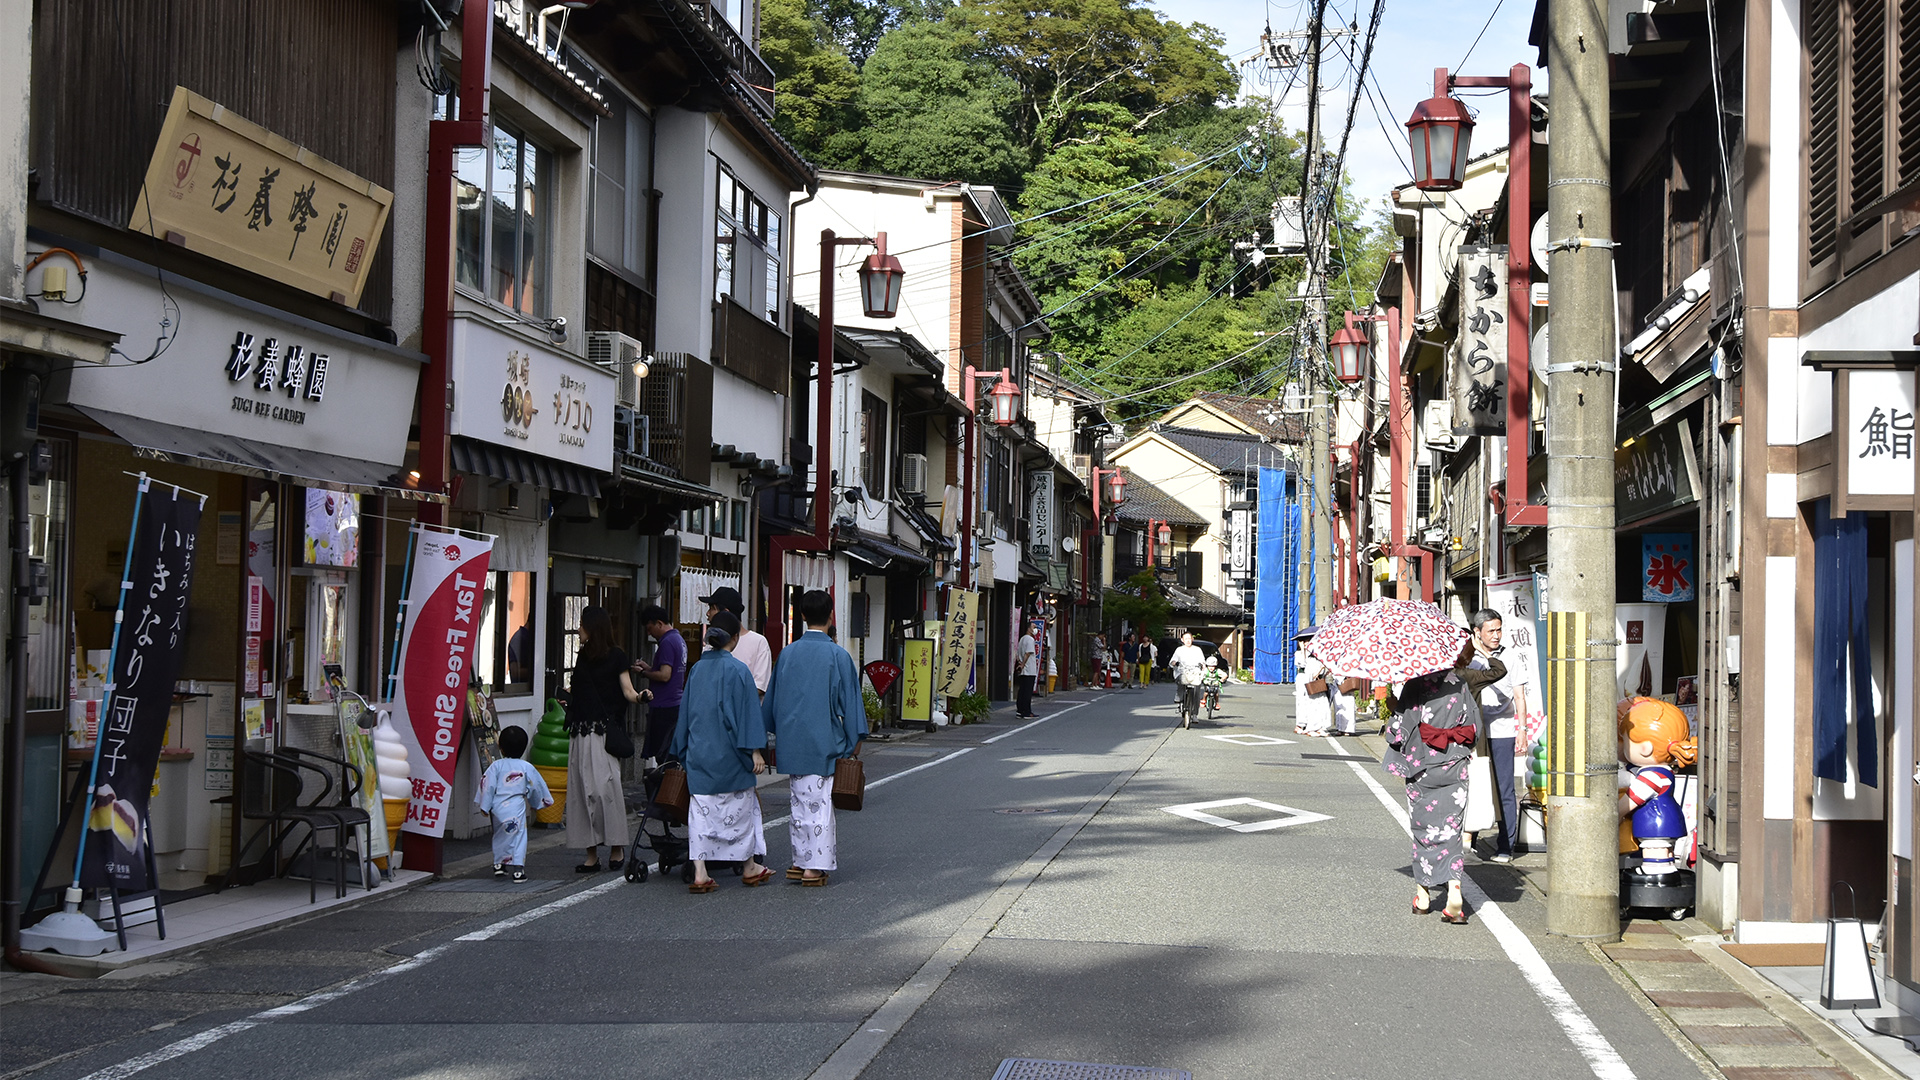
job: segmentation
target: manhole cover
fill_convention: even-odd
[[[995,813],[1014,815],[1041,814],[1050,814],[1058,812],[1055,808],[1028,807],[998,809]]]
[[[1192,1080],[1191,1071],[1166,1068],[1049,1061],[1033,1059],[1004,1059],[992,1080]]]

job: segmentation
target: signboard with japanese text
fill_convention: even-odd
[[[1848,381],[1844,422],[1846,451],[1845,482],[1847,496],[1912,496],[1915,492],[1915,443],[1916,373],[1912,370],[1856,370],[1844,373]]]
[[[903,663],[901,719],[924,721],[931,719],[933,688],[932,682],[934,642],[930,640],[910,639],[903,642]]]
[[[154,886],[147,873],[148,807],[186,645],[189,602],[203,498],[142,477],[126,579],[122,584],[111,664],[100,717],[92,794],[87,813],[85,847],[78,877],[83,888],[113,887],[124,892],[139,892]]]
[[[392,720],[407,745],[413,790],[402,831],[438,837],[444,834],[464,727],[466,694],[479,627],[492,538],[431,530],[415,525],[404,620],[398,654],[397,684],[392,695]]]
[[[1504,435],[1506,430],[1507,276],[1504,246],[1487,247],[1462,247],[1458,252],[1459,324],[1452,350],[1452,364],[1449,382],[1452,398],[1454,432],[1481,435]]]
[[[451,373],[455,386],[452,433],[601,471],[612,471],[614,413],[617,402],[617,377],[607,369],[553,348],[540,346],[482,319],[462,316],[454,320]]]
[[[1251,558],[1252,510],[1245,508],[1239,508],[1228,511],[1229,559],[1230,575],[1236,578],[1250,577],[1252,567]]]
[[[936,661],[935,686],[942,697],[956,697],[966,692],[971,681],[974,661],[978,594],[972,591],[955,589],[948,593],[946,618],[941,625],[940,649]]]
[[[1516,716],[1521,725],[1518,746],[1529,745],[1545,726],[1544,698],[1541,692],[1544,683],[1540,676],[1536,614],[1538,610],[1535,574],[1488,581],[1486,585],[1486,602],[1489,609],[1500,613],[1502,626],[1502,650],[1498,655],[1508,669],[1511,682],[1526,688],[1524,713]]]
[[[176,88],[128,228],[165,239],[242,268],[350,306],[358,305],[393,199],[392,193],[180,86]]]
[[[1055,479],[1053,471],[1049,468],[1035,471],[1031,476],[1028,503],[1028,546],[1030,557],[1044,565],[1054,558],[1054,511]]]
[[[151,268],[102,250],[90,257],[87,292],[71,318],[123,335],[121,348],[129,360],[102,367],[81,364],[71,371],[68,402],[193,430],[398,467],[405,458],[423,355],[302,319],[170,275],[164,291]]]
[[[128,228],[162,238],[242,268],[350,306],[358,305],[393,199],[392,193],[181,87],[176,88]]]
[[[1642,600],[1647,602],[1672,603],[1694,600],[1697,574],[1694,555],[1694,536],[1690,533],[1650,533],[1642,535]]]
[[[1700,486],[1690,427],[1686,419],[1677,419],[1626,442],[1615,454],[1615,494],[1616,520],[1624,527],[1697,501]]]

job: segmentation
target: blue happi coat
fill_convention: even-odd
[[[780,771],[791,776],[827,776],[833,773],[835,759],[850,755],[868,733],[859,673],[849,653],[822,631],[810,630],[782,650],[761,708],[766,727],[777,739],[777,764]]]
[[[690,794],[715,795],[755,788],[751,751],[766,746],[766,729],[759,712],[758,692],[748,666],[725,650],[709,650],[688,672],[679,719],[668,752],[684,764]]]

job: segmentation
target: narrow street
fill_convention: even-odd
[[[1036,723],[997,719],[870,751],[867,809],[840,815],[842,869],[819,891],[783,882],[690,897],[675,875],[638,884],[572,874],[577,853],[551,846],[533,857],[534,882],[511,887],[480,872],[97,983],[22,981],[11,988],[4,1044],[8,1077],[551,1077],[573,1075],[987,1080],[1006,1057],[1188,1069],[1197,1077],[1471,1077],[1521,1065],[1537,1077],[1694,1078],[1702,1072],[1585,947],[1544,936],[1544,905],[1514,869],[1468,860],[1485,897],[1466,929],[1408,914],[1407,834],[1366,778],[1388,781],[1358,740],[1296,737],[1283,688],[1229,686],[1220,716],[1189,731],[1175,730],[1169,688],[1048,697]],[[1270,803],[1191,808],[1239,829],[1166,809],[1240,798]],[[785,817],[785,786],[762,789],[769,822]],[[785,828],[769,828],[770,865],[785,867]]]

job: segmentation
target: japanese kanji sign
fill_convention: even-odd
[[[1845,429],[1847,494],[1855,496],[1911,496],[1915,491],[1915,372],[1911,370],[1856,370],[1849,373]]]
[[[947,616],[941,626],[940,650],[936,660],[936,688],[941,696],[956,697],[966,692],[971,681],[974,659],[978,594],[972,591],[954,589],[948,593]]]
[[[481,603],[493,538],[434,531],[414,526],[404,623],[399,651],[398,686],[392,701],[392,719],[408,747],[413,789],[402,831],[438,837],[444,834],[463,731],[467,687],[482,616]]]
[[[452,373],[458,387],[451,419],[453,433],[604,471],[612,470],[614,413],[617,403],[617,377],[608,369],[554,349],[540,347],[483,319],[459,317],[454,322]]]
[[[1479,435],[1504,435],[1506,430],[1507,278],[1504,247],[1462,247],[1459,251],[1458,289],[1460,319],[1453,348],[1450,381],[1454,431]]]
[[[110,673],[100,718],[94,783],[87,819],[87,842],[79,877],[84,888],[111,886],[130,893],[147,889],[148,804],[186,643],[186,628],[202,497],[143,478],[127,572],[121,590]]]
[[[392,193],[180,86],[176,88],[128,227],[161,238],[174,237],[188,248],[350,306],[358,303],[393,200]]]
[[[1690,425],[1682,417],[1629,440],[1614,453],[1616,518],[1623,526],[1644,520],[1697,501],[1700,484]]]
[[[903,670],[901,719],[925,721],[931,718],[933,655],[935,642],[921,639],[911,639],[903,642]]]
[[[1688,533],[1650,533],[1642,535],[1642,600],[1650,602],[1675,603],[1694,599],[1697,576],[1693,535]]]
[[[1030,557],[1043,565],[1054,559],[1054,506],[1055,490],[1054,475],[1051,469],[1040,469],[1031,473],[1028,503],[1028,545]]]

